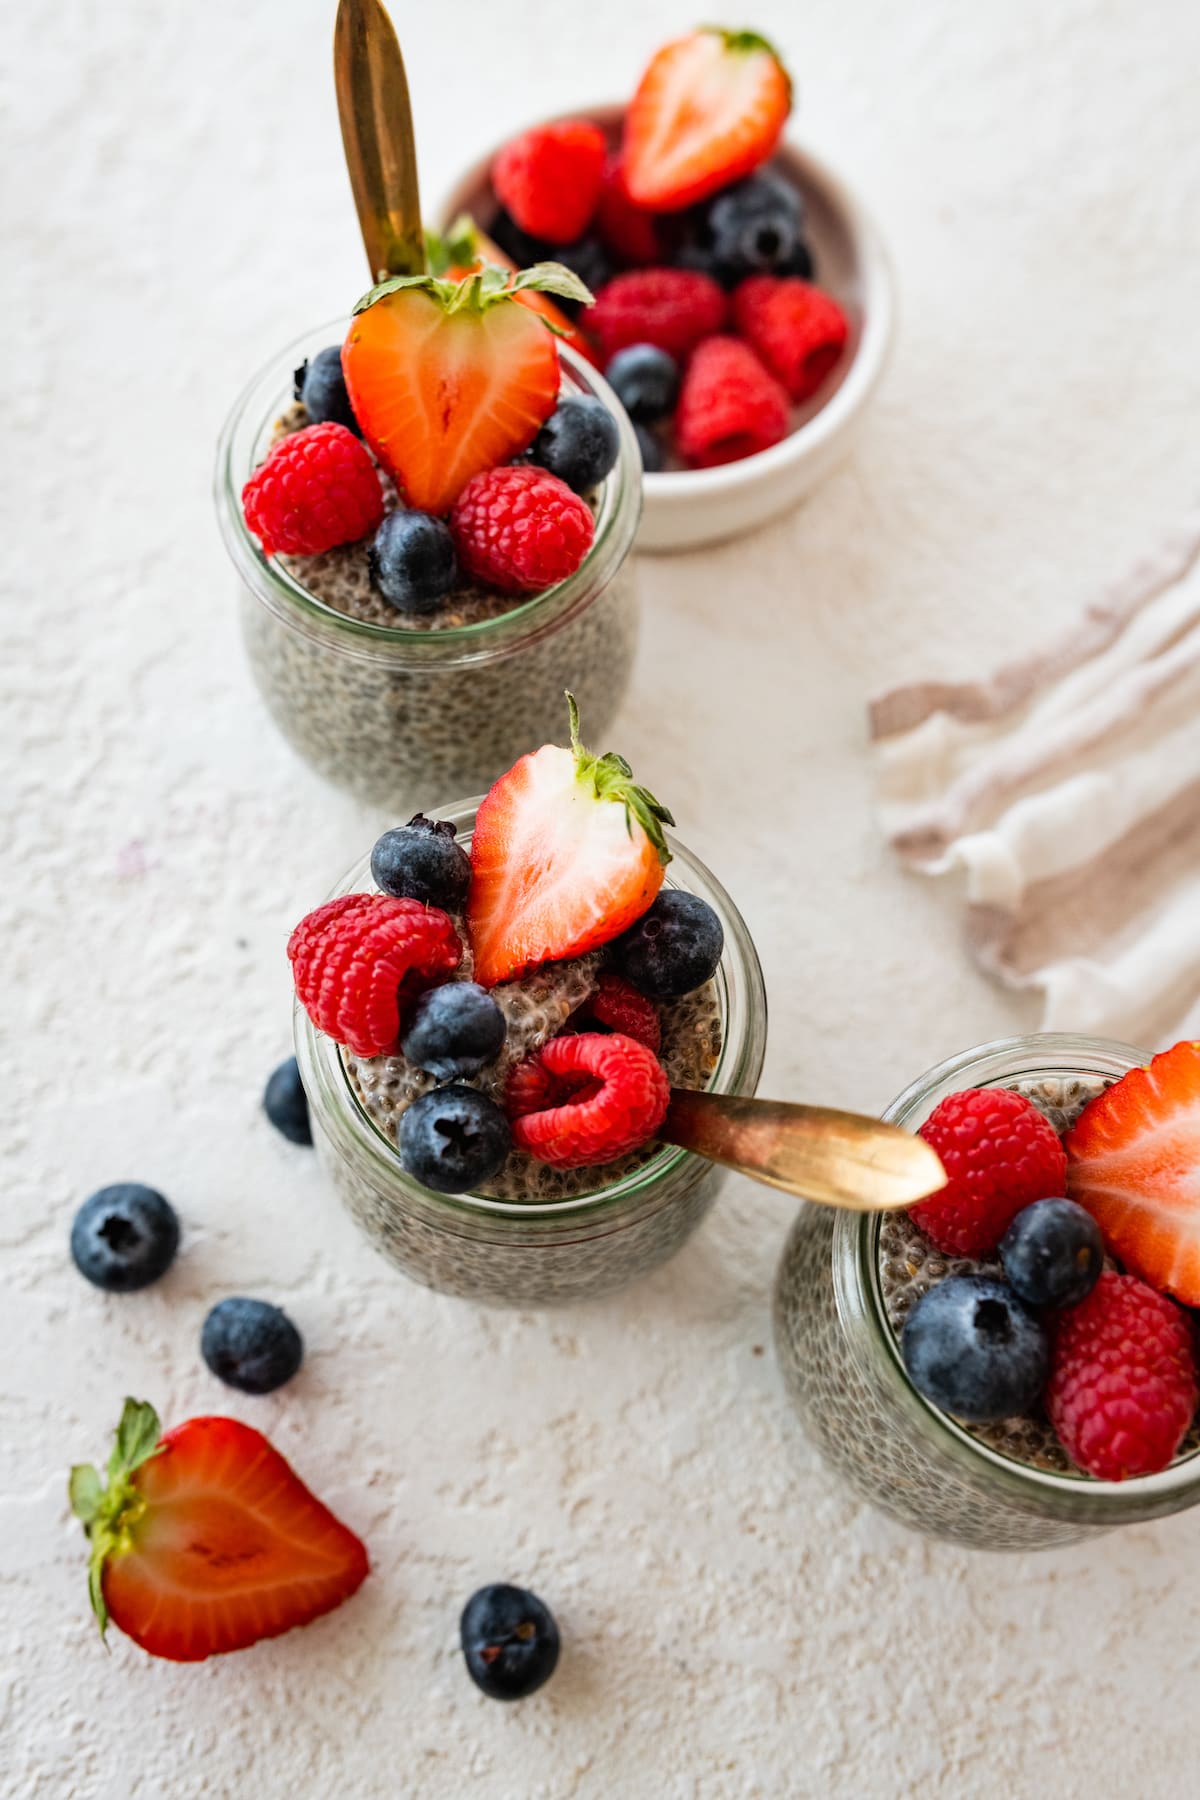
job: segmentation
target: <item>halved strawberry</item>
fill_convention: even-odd
[[[490,790],[478,809],[471,849],[473,875],[467,908],[467,924],[474,951],[476,980],[486,986],[510,980],[543,963],[578,955],[611,941],[643,914],[657,895],[670,854],[661,828],[674,820],[652,794],[634,782],[627,761],[611,752],[596,758],[580,745],[578,710],[570,695],[571,749],[548,745],[521,758]]]
[[[622,158],[627,190],[635,205],[659,211],[686,207],[753,171],[773,153],[792,105],[791,81],[772,45],[753,32],[703,28],[663,46],[646,69],[625,118]]]
[[[1067,1192],[1095,1217],[1111,1250],[1131,1272],[1190,1306],[1200,1305],[1200,1042],[1191,1039],[1153,1057],[1148,1067],[1133,1069],[1088,1105],[1064,1141],[1068,1159]]]
[[[430,276],[395,277],[379,285],[360,301],[343,347],[342,364],[354,412],[368,442],[413,507],[436,514],[447,513],[470,477],[507,461],[529,444],[558,402],[560,371],[555,335],[537,315],[515,301],[524,291],[553,292],[586,303],[591,296],[577,277],[557,264],[541,264],[514,277],[489,265],[461,282]]]
[[[470,215],[463,213],[453,221],[444,235],[426,231],[427,258],[431,273],[459,283],[472,274],[480,273],[486,264],[517,273],[516,265],[476,223]],[[514,295],[518,302],[544,318],[554,334],[590,363],[599,367],[600,360],[590,340],[547,293],[525,286]]]
[[[307,1488],[260,1432],[231,1418],[196,1417],[161,1437],[158,1417],[149,1404],[126,1399],[105,1483],[89,1464],[71,1470],[70,1499],[90,1538],[89,1593],[103,1635],[109,1619],[150,1654],[177,1661],[196,1661],[244,1647],[303,1625],[338,1606],[358,1589],[369,1570],[366,1548]]]

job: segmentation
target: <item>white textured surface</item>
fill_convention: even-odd
[[[386,822],[317,785],[275,739],[241,668],[227,572],[206,499],[212,441],[233,389],[281,340],[342,309],[363,283],[328,77],[328,0],[68,1],[13,10],[6,29],[4,526],[7,722],[4,998],[21,1027],[5,1066],[0,1732],[5,1796],[664,1796],[1176,1796],[1193,1786],[1200,1516],[1137,1530],[1082,1551],[1003,1562],[924,1544],[847,1502],[789,1425],[767,1345],[769,1285],[790,1207],[741,1184],[676,1264],[622,1299],[555,1317],[484,1316],[402,1284],[359,1241],[305,1156],[276,1141],[256,1112],[260,1083],[287,1039],[286,929]],[[645,567],[647,621],[639,685],[621,743],[741,901],[763,955],[775,1014],[767,1089],[877,1108],[920,1066],[1027,1019],[965,964],[951,898],[899,874],[871,824],[862,702],[887,681],[991,666],[1028,627],[1063,618],[1193,501],[1200,387],[1195,98],[1199,13],[1179,0],[918,0],[761,0],[755,21],[784,40],[800,79],[804,132],[857,183],[892,240],[904,304],[899,352],[857,459],[803,512],[747,545]],[[355,1603],[303,1634],[196,1670],[155,1665],[118,1638],[105,1657],[85,1614],[81,1540],[62,1504],[65,1466],[102,1450],[126,1390],[153,1397],[168,1420],[223,1407],[262,1425],[371,1545],[376,1573]],[[602,10],[517,0],[488,7],[399,8],[431,195],[469,152],[528,115],[625,89],[654,39],[692,20],[692,4],[615,0]],[[129,1174],[162,1184],[184,1216],[185,1252],[159,1289],[111,1301],[83,1286],[64,1251],[71,1209],[95,1185]],[[507,1710],[478,1697],[455,1658],[457,1608],[478,1581],[509,1577],[535,1585],[559,1612],[567,1647],[552,1688]],[[278,1397],[241,1402],[207,1378],[196,1349],[203,1310],[231,1289],[282,1299],[309,1341],[303,1375]]]

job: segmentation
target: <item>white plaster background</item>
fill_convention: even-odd
[[[233,392],[278,345],[358,296],[364,273],[340,157],[328,61],[333,0],[61,0],[10,10],[5,29],[3,502],[6,849],[3,1189],[0,1789],[14,1796],[697,1796],[1176,1796],[1194,1788],[1200,1515],[1043,1558],[992,1559],[924,1543],[847,1500],[792,1428],[768,1347],[770,1279],[792,1208],[740,1182],[676,1263],[625,1297],[552,1316],[486,1315],[402,1283],[357,1239],[308,1156],[277,1141],[257,1112],[264,1073],[288,1047],[287,929],[389,820],[321,786],[276,739],[244,673],[208,492],[213,441]],[[926,672],[965,673],[1073,610],[1196,498],[1200,12],[1186,0],[756,1],[753,20],[781,40],[800,82],[799,131],[862,188],[891,241],[904,301],[899,350],[856,460],[804,510],[746,544],[643,566],[646,624],[636,687],[619,740],[741,902],[763,954],[774,1015],[766,1091],[874,1109],[939,1056],[1030,1020],[966,964],[952,897],[900,877],[873,830],[862,706],[875,685]],[[66,1465],[104,1451],[124,1393],[152,1396],[167,1421],[222,1407],[262,1426],[369,1543],[376,1573],[355,1603],[303,1634],[189,1671],[151,1662],[118,1636],[105,1656],[86,1614],[82,1539],[63,1508]],[[626,91],[655,40],[694,21],[692,0],[398,5],[429,197],[491,139],[534,114]],[[130,1175],[162,1185],[183,1215],[185,1248],[169,1278],[142,1296],[109,1300],[82,1284],[65,1254],[72,1208],[97,1184]],[[541,1697],[507,1710],[477,1696],[455,1656],[457,1610],[474,1585],[501,1577],[535,1585],[558,1611],[566,1640],[560,1673]],[[308,1340],[303,1374],[276,1398],[240,1400],[207,1377],[196,1344],[204,1310],[238,1289],[282,1300]]]

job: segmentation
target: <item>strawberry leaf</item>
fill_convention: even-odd
[[[127,1397],[117,1431],[113,1450],[108,1467],[110,1486],[114,1478],[129,1474],[156,1453],[161,1433],[160,1423],[152,1405]]]
[[[530,290],[552,294],[585,305],[594,304],[594,296],[579,276],[560,263],[549,261],[540,263],[517,273],[510,286],[513,293]]]
[[[104,1485],[95,1467],[89,1464],[73,1466],[70,1473],[68,1491],[72,1510],[80,1519],[86,1529],[90,1529],[100,1509],[104,1493]]]
[[[152,1405],[127,1397],[107,1468],[107,1482],[103,1484],[97,1471],[92,1465],[75,1465],[70,1472],[68,1490],[72,1509],[81,1520],[90,1541],[88,1576],[89,1598],[103,1638],[109,1621],[103,1593],[103,1571],[110,1555],[131,1548],[130,1530],[146,1506],[130,1478],[134,1471],[159,1452],[161,1436],[159,1419]]]
[[[437,275],[423,274],[392,277],[378,284],[359,300],[352,311],[356,316],[390,295],[406,289],[420,289],[439,302],[448,314],[466,311],[484,312],[493,305],[511,303],[521,291],[534,291],[552,294],[584,304],[591,304],[594,296],[577,275],[559,263],[545,262],[515,273],[488,263],[461,280],[452,280]]]
[[[625,758],[612,751],[598,757],[586,750],[580,741],[578,704],[569,690],[566,696],[569,708],[571,745],[576,761],[576,779],[590,785],[598,799],[612,801],[624,806],[627,832],[632,838],[634,819],[646,834],[664,866],[672,860],[662,827],[676,824],[672,814],[648,789],[634,781],[631,767]]]

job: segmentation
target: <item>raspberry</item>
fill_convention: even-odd
[[[466,485],[454,507],[449,522],[461,568],[473,579],[505,593],[537,592],[570,576],[583,561],[593,541],[594,519],[587,505],[560,479],[541,468],[526,466],[504,466],[476,475]]]
[[[598,127],[586,121],[572,120],[529,129],[508,143],[494,158],[491,181],[497,197],[518,226],[531,235],[554,244],[570,244],[585,231],[597,206],[607,148],[605,137]]]
[[[1086,1299],[1062,1315],[1052,1344],[1050,1377],[1045,1397],[1048,1414],[1062,1445],[1076,1465],[1100,1480],[1118,1481],[1159,1471],[1171,1463],[1192,1421],[1199,1396],[1191,1324],[1182,1308],[1135,1277],[1107,1271]]]
[[[376,468],[362,442],[342,424],[324,421],[281,438],[241,491],[246,527],[260,539],[265,554],[316,555],[374,532],[383,518],[384,500]]]
[[[848,320],[838,305],[826,292],[797,277],[778,278],[766,275],[748,278],[739,285],[733,299],[734,322],[739,333],[750,343],[770,371],[780,380],[794,403],[802,403],[818,389],[840,359],[848,337]]]
[[[601,289],[586,319],[587,330],[600,341],[606,362],[620,349],[636,343],[652,343],[681,362],[701,340],[721,330],[726,321],[727,299],[719,285],[707,275],[692,271],[664,268],[649,268],[618,275]]]
[[[654,1135],[666,1115],[670,1093],[667,1077],[650,1049],[626,1035],[586,1034],[553,1038],[511,1074],[506,1098],[515,1146],[542,1161],[564,1169],[605,1164],[642,1146]]]
[[[763,367],[749,347],[732,336],[713,336],[699,346],[686,369],[675,419],[676,444],[682,457],[694,466],[707,467],[742,459],[774,444],[785,436],[788,424],[788,402],[783,388]]]
[[[1024,1097],[1002,1088],[962,1090],[943,1099],[919,1131],[940,1156],[948,1176],[947,1184],[930,1198],[911,1208],[910,1215],[942,1253],[972,1256],[993,1252],[1016,1214],[1035,1201],[1065,1193],[1066,1159],[1061,1143],[1045,1117]]]
[[[661,1022],[658,1011],[653,1002],[641,994],[621,975],[606,970],[599,976],[596,990],[575,1017],[581,1025],[592,1023],[632,1038],[657,1054],[661,1044]]]
[[[310,1019],[320,1029],[357,1056],[370,1057],[391,1052],[397,1047],[404,1004],[419,988],[453,972],[461,959],[462,947],[450,918],[442,911],[412,899],[359,893],[337,897],[306,916],[292,932],[288,945],[296,993]]]
[[[636,265],[649,265],[661,262],[662,253],[656,216],[639,208],[629,195],[620,158],[615,152],[609,155],[604,168],[595,221],[600,237],[609,250],[628,263]]]

